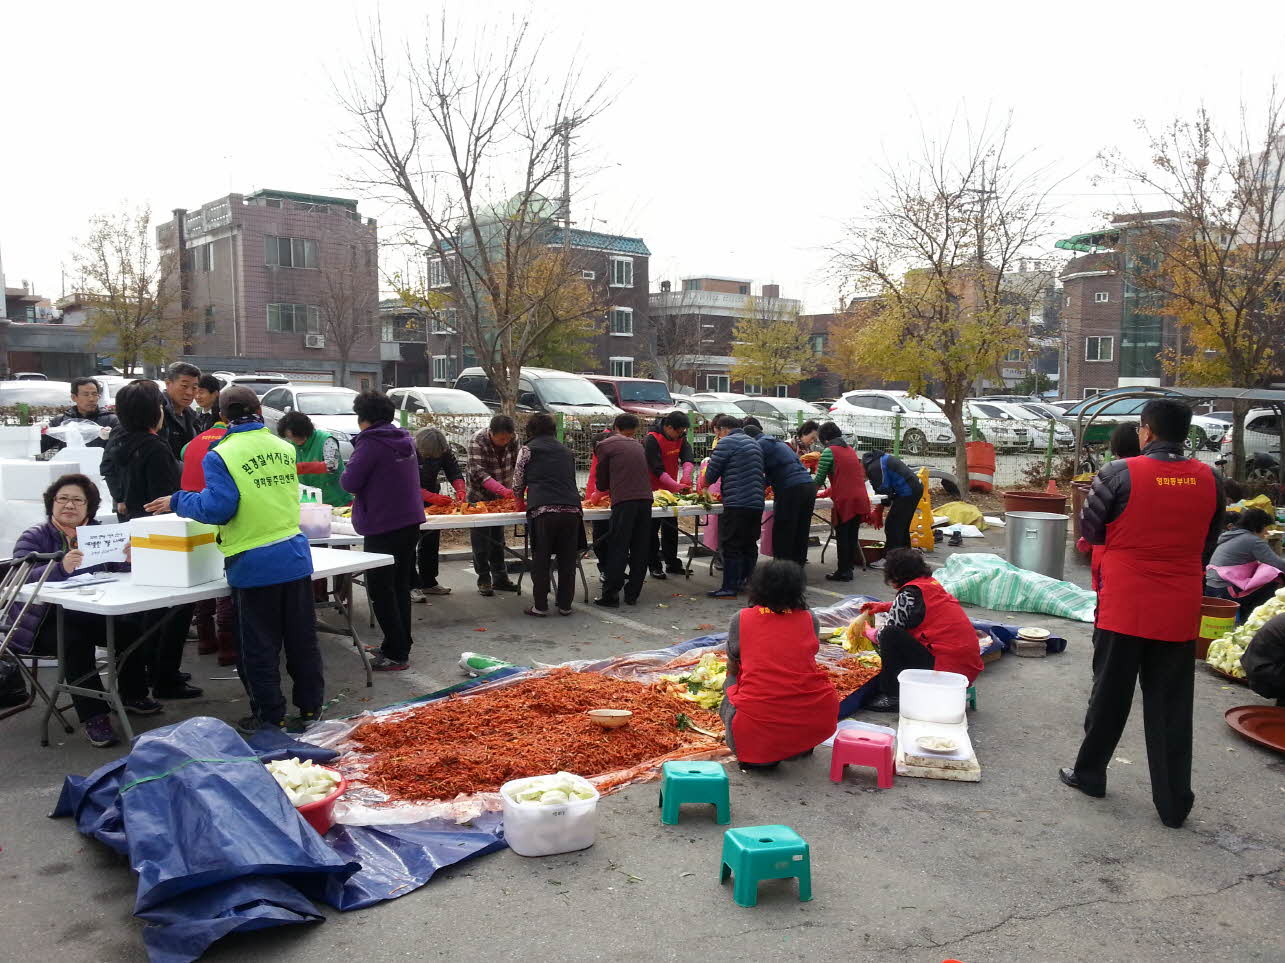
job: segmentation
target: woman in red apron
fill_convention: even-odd
[[[825,671],[815,662],[819,646],[817,618],[807,609],[805,577],[799,564],[784,559],[758,565],[749,584],[749,605],[732,619],[727,642],[728,668],[724,699],[719,711],[726,727],[726,741],[744,769],[773,767],[781,761],[806,754],[835,732],[839,706],[838,694]]]
[[[833,422],[827,422],[819,428],[819,440],[827,447],[821,456],[816,473],[816,484],[819,490],[818,498],[829,497],[833,502],[831,518],[837,544],[838,565],[836,572],[824,576],[831,581],[853,581],[856,558],[860,523],[872,511],[866,484],[866,473],[860,457],[844,440],[841,429]]]

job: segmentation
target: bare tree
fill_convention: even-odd
[[[858,323],[839,330],[835,336],[859,339],[839,353],[858,362],[851,375],[876,374],[886,379],[908,380],[916,393],[938,385],[941,404],[956,437],[956,474],[967,478],[965,402],[978,379],[992,373],[1005,353],[1023,346],[1030,305],[1004,284],[1003,276],[1036,250],[1051,227],[1047,171],[1033,167],[1028,157],[1014,154],[1010,146],[1011,119],[996,125],[988,120],[978,129],[950,130],[940,143],[925,138],[920,155],[902,167],[884,170],[884,188],[861,219],[851,225],[834,254],[838,274],[857,293],[876,297],[879,309],[861,312]]]
[[[675,388],[688,374],[695,383],[701,359],[708,355],[714,339],[705,337],[706,329],[696,303],[697,292],[681,291],[677,292],[662,292],[655,300],[656,309],[651,312],[652,339],[648,346],[655,377]],[[693,384],[699,391],[700,385]]]
[[[377,320],[378,300],[377,277],[373,269],[362,269],[360,260],[355,257],[351,263],[341,266],[324,267],[322,273],[323,286],[318,307],[321,332],[338,356],[340,361],[339,384],[346,386],[348,382],[350,358],[354,349],[372,338]]]
[[[1285,374],[1281,345],[1285,345],[1285,97],[1274,86],[1258,115],[1243,103],[1236,124],[1223,128],[1202,106],[1191,119],[1178,118],[1155,131],[1143,127],[1151,139],[1146,162],[1132,161],[1116,150],[1102,155],[1107,171],[1135,181],[1144,193],[1163,196],[1166,216],[1145,215],[1140,209],[1121,225],[1126,275],[1140,290],[1156,315],[1173,318],[1181,343],[1165,352],[1165,366],[1182,384],[1266,387]],[[1243,425],[1248,402],[1233,402],[1233,471],[1241,478],[1245,467]]]
[[[88,322],[92,342],[97,346],[114,344],[115,363],[123,372],[134,373],[140,364],[162,365],[182,353],[191,319],[182,309],[177,252],[158,251],[154,244],[150,209],[144,208],[138,211],[96,215],[90,219],[90,230],[73,255],[79,291],[88,306]]]
[[[580,319],[597,319],[601,312],[593,298],[584,297],[580,273],[570,256],[570,161],[575,135],[607,105],[602,82],[586,84],[575,62],[558,76],[550,76],[527,18],[514,21],[507,32],[478,28],[467,40],[444,15],[428,24],[424,37],[408,40],[396,54],[388,54],[378,26],[369,33],[365,67],[352,76],[342,102],[354,122],[348,143],[363,163],[354,183],[402,209],[410,223],[405,240],[434,262],[447,281],[459,330],[498,392],[503,411],[515,410],[520,367],[550,330]],[[561,195],[556,206],[546,196]]]

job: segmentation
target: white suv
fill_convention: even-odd
[[[929,447],[954,447],[954,434],[944,413],[936,403],[926,397],[913,397],[902,391],[874,390],[857,390],[843,394],[830,408],[831,417],[859,446],[891,449],[900,416],[901,450],[906,454],[917,456],[924,454]]]
[[[1257,453],[1267,453],[1280,456],[1280,437],[1279,433],[1280,415],[1272,408],[1254,408],[1247,413],[1244,422],[1244,446],[1246,455]],[[1231,425],[1227,425],[1226,435],[1221,444],[1221,450],[1224,455],[1230,456],[1232,452],[1232,434]]]

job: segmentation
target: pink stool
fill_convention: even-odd
[[[892,788],[894,780],[894,740],[892,736],[884,733],[847,729],[838,733],[834,741],[830,777],[833,782],[842,782],[845,765],[861,765],[875,768],[877,773],[877,786],[882,789]]]

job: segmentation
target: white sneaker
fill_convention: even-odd
[[[428,600],[424,592],[418,588],[412,588],[410,591],[410,601],[417,603],[426,603]]]
[[[884,559],[881,559],[870,562],[868,567],[871,569],[880,570],[884,569],[886,563]]]

